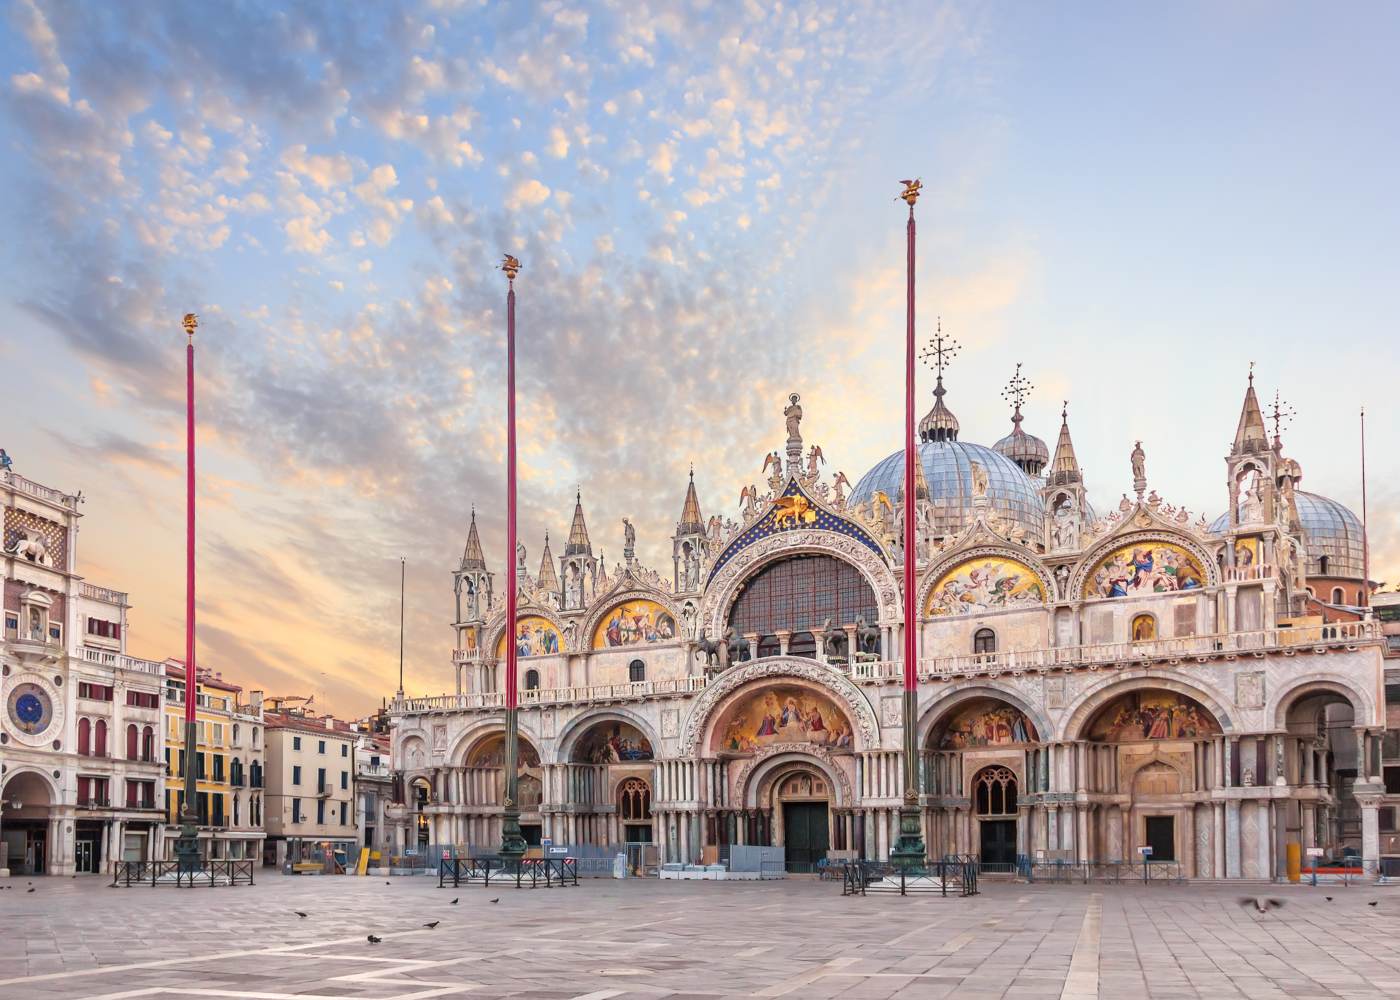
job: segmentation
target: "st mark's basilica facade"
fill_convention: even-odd
[[[1131,450],[1132,489],[1108,512],[1092,509],[1066,417],[1053,448],[1024,429],[1014,381],[1012,431],[989,447],[964,441],[939,377],[933,408],[920,423],[916,479],[919,799],[929,854],[978,854],[987,866],[1014,864],[1018,857],[1106,861],[1136,858],[1143,845],[1190,877],[1265,877],[1282,871],[1289,844],[1379,857],[1378,809],[1385,708],[1381,637],[1356,609],[1365,586],[1362,524],[1342,505],[1302,488],[1302,468],[1270,431],[1250,379],[1221,480],[1220,517],[1211,520],[1172,505],[1149,483],[1142,445]],[[632,524],[625,524],[624,562],[609,568],[594,554],[581,499],[557,559],[547,538],[537,574],[518,556],[521,597],[516,623],[508,623],[473,520],[455,573],[457,693],[393,701],[393,754],[401,802],[389,810],[396,853],[491,852],[501,840],[504,644],[516,642],[521,661],[521,820],[528,840],[620,850],[623,843],[656,843],[662,861],[715,862],[737,844],[784,846],[789,869],[808,870],[821,856],[886,858],[897,833],[902,790],[902,451],[877,463],[852,487],[802,435],[800,398],[785,400],[786,445],[763,458],[764,484],[746,490],[734,516],[703,515],[692,475],[673,534],[673,563],[664,574],[638,564]]]

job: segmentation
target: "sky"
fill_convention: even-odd
[[[946,378],[963,439],[990,444],[1011,428],[1000,390],[1020,362],[1034,386],[1024,426],[1053,444],[1063,400],[1095,505],[1108,510],[1132,484],[1128,453],[1142,439],[1150,483],[1167,501],[1213,517],[1225,507],[1225,464],[1251,362],[1262,398],[1278,392],[1297,414],[1282,434],[1305,486],[1361,510],[1359,408],[1368,407],[1368,508],[1374,577],[1400,582],[1400,450],[1394,416],[1400,211],[1396,200],[1399,7],[1381,3],[1096,4],[623,2],[111,3],[3,0],[0,44],[0,441],[24,476],[85,497],[78,558],[88,580],[131,593],[130,652],[158,659],[183,650],[183,313],[199,313],[199,659],[230,678],[348,715],[369,711],[397,687],[399,557],[407,559],[406,689],[431,694],[452,688],[452,576],[474,506],[494,570],[504,563],[504,251],[518,256],[521,533],[534,572],[547,530],[559,554],[579,488],[596,552],[620,559],[623,516],[637,524],[639,559],[669,576],[670,543],[692,463],[704,512],[737,516],[739,493],[782,439],[786,395],[802,394],[804,436],[853,481],[901,444],[905,217],[898,179],[919,176],[919,340],[941,327],[963,345]],[[932,374],[921,373],[919,413],[931,405]]]

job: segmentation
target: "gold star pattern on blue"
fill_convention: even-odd
[[[854,522],[831,512],[818,504],[802,490],[795,480],[791,480],[781,496],[801,496],[808,501],[817,515],[816,522],[780,528],[777,524],[777,508],[773,507],[753,524],[740,533],[721,554],[713,566],[706,582],[711,581],[727,562],[744,549],[764,538],[777,534],[819,529],[833,532],[853,538],[883,558],[884,553],[880,546],[866,530]]]

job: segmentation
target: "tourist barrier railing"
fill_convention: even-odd
[[[901,895],[936,893],[941,896],[970,896],[978,894],[978,879],[979,863],[970,856],[951,856],[937,861],[929,861],[914,870],[887,862],[865,861],[847,861],[842,864],[842,896],[866,895],[868,890],[883,891],[896,891]]]
[[[180,862],[175,860],[157,861],[118,861],[113,863],[113,886],[129,887],[135,885],[190,887],[211,887],[219,885],[254,885],[254,860],[204,860],[198,870],[182,871]]]
[[[1052,884],[1088,884],[1092,882],[1107,884],[1162,882],[1181,883],[1187,879],[1180,862],[1164,860],[1124,860],[1090,861],[1051,860],[1047,861],[1030,861],[1023,871],[1028,881]]]
[[[480,883],[484,886],[504,885],[522,888],[577,886],[579,882],[577,863],[574,858],[525,858],[509,862],[499,857],[479,857],[475,858],[445,858],[439,862],[439,887],[450,885],[457,887],[464,883]]]

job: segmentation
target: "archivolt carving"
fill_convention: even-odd
[[[701,742],[711,716],[727,697],[752,682],[765,679],[797,678],[817,683],[844,702],[860,736],[860,749],[868,749],[878,746],[879,727],[874,710],[861,690],[847,678],[832,669],[804,658],[775,657],[746,663],[742,667],[728,669],[706,686],[690,712],[682,732],[678,757],[697,757],[705,750]]]
[[[922,616],[922,609],[926,607],[931,589],[944,573],[963,562],[986,557],[993,557],[1010,559],[1024,564],[1037,574],[1048,602],[1052,600],[1056,592],[1053,576],[1047,567],[1028,550],[1020,547],[1003,544],[984,545],[946,553],[924,575],[918,586],[918,607]]]
[[[1140,530],[1111,535],[1086,551],[1076,566],[1065,599],[1077,599],[1083,592],[1089,573],[1104,559],[1116,549],[1128,546],[1149,543],[1166,543],[1180,546],[1195,556],[1208,577],[1207,586],[1213,586],[1219,583],[1218,568],[1212,555],[1197,539],[1176,530]]]
[[[894,621],[900,616],[897,582],[885,561],[860,542],[835,532],[817,529],[807,529],[771,535],[749,546],[734,556],[707,585],[700,607],[700,625],[713,638],[723,631],[725,617],[743,581],[764,565],[795,554],[809,553],[835,556],[855,566],[863,575],[877,597],[880,621]]]
[[[814,744],[784,744],[765,747],[755,753],[743,766],[736,777],[736,787],[744,804],[749,804],[749,782],[755,777],[764,777],[771,763],[775,771],[778,763],[774,758],[790,758],[791,762],[814,764],[828,777],[839,790],[836,806],[848,806],[854,802],[853,792],[846,774],[828,748]]]

